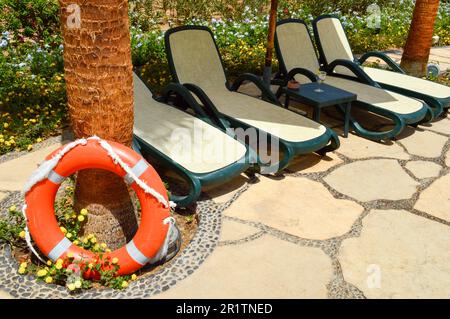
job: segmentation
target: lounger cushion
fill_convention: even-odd
[[[423,79],[386,70],[373,68],[369,67],[363,67],[364,71],[375,81],[384,84],[395,86],[399,86],[411,91],[420,92],[432,96],[436,98],[450,98],[450,87]]]
[[[239,93],[220,88],[206,88],[205,92],[209,97],[220,112],[247,124],[290,142],[305,142],[321,136],[326,133],[326,128],[322,125],[296,113],[255,98]]]
[[[243,158],[246,153],[246,147],[242,144],[223,132],[199,119],[182,111],[154,100],[151,93],[142,81],[134,74],[134,131],[136,135],[186,169],[194,173],[209,173],[225,167]]]
[[[291,22],[282,24],[277,26],[277,39],[285,66],[288,71],[298,67],[304,68],[314,72],[318,71],[319,63],[308,30],[304,24],[296,22]],[[354,81],[332,76],[326,76],[325,83],[345,90],[357,94],[358,101],[368,103],[381,108],[401,114],[410,114],[418,111],[423,108],[423,103],[415,99],[411,98],[386,90],[374,87]],[[307,83],[311,81],[303,75],[298,75],[294,78],[301,83]],[[325,19],[318,22],[326,21],[332,23],[332,20]],[[342,36],[335,33],[334,37]],[[353,76],[353,73],[348,73]]]
[[[169,40],[172,57],[179,83],[192,83],[197,85],[202,88],[207,87],[211,87],[224,86],[226,82],[226,76],[223,70],[220,57],[217,52],[215,45],[209,32],[205,30],[184,30],[180,32],[171,33]]]

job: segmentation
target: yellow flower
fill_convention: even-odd
[[[78,217],[78,221],[81,222],[82,222],[86,219],[85,218],[83,215],[79,215]]]
[[[132,274],[131,276],[131,280],[134,281],[137,279],[137,275],[136,274]]]
[[[19,234],[20,238],[23,238],[21,239],[25,238],[26,233],[24,232],[26,231],[21,231]]]
[[[12,212],[16,211],[17,209],[15,205],[13,205],[9,207],[9,211]]]
[[[9,124],[7,123],[3,123],[4,128],[8,128]]]
[[[91,243],[95,244],[97,241],[98,240],[94,237],[90,239]]]
[[[127,288],[128,286],[128,282],[127,281],[123,281],[121,285],[122,288]]]
[[[72,234],[71,233],[68,233],[67,232],[66,237],[70,239],[72,236]]]
[[[42,269],[38,271],[37,274],[38,277],[42,277],[46,276],[48,272],[46,271],[48,270]]]
[[[75,219],[77,217],[76,214],[74,214],[70,217],[73,219]]]
[[[88,268],[93,268],[94,266],[94,264],[93,263],[89,263],[88,266]]]
[[[27,266],[27,262],[23,262],[20,264],[20,268],[26,268]]]
[[[117,264],[119,260],[117,257],[114,257],[112,260],[112,264]]]
[[[74,291],[76,288],[75,284],[71,283],[67,285],[67,287],[70,291]]]
[[[95,244],[93,248],[95,250],[99,250],[100,246],[97,244]]]
[[[74,245],[78,245],[79,244],[79,240],[74,240],[73,243]]]
[[[56,261],[56,264],[63,264],[64,261],[60,258]]]
[[[88,234],[87,238],[90,239],[94,237],[94,235],[92,234]]]
[[[83,241],[84,244],[87,244],[88,243],[88,239],[86,238],[84,238]]]
[[[45,279],[45,282],[49,284],[53,282],[53,278],[51,276],[47,276]]]
[[[31,144],[30,143],[27,147],[28,152],[29,151],[33,149],[33,145]]]
[[[108,248],[107,247],[106,243],[101,243],[101,245],[100,246],[104,249]]]
[[[80,214],[86,216],[88,213],[87,209],[83,208],[82,210],[81,208]]]
[[[25,268],[19,268],[18,273],[21,274],[25,274],[26,270]]]
[[[76,280],[74,284],[76,288],[81,288],[82,284],[80,280]]]
[[[111,253],[111,249],[106,249],[105,252],[110,253]]]
[[[52,264],[52,261],[50,260],[48,260],[46,264],[49,266],[53,265]]]
[[[36,141],[38,143],[42,142],[42,138],[37,138]]]
[[[61,226],[60,229],[65,235],[67,232],[66,228],[65,228]]]
[[[56,269],[61,270],[62,268],[62,264],[57,263],[55,266]]]

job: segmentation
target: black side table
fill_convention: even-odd
[[[299,89],[290,89],[286,87],[282,89],[282,90],[285,95],[285,108],[289,107],[291,97],[301,103],[312,106],[314,108],[313,119],[318,122],[320,121],[321,108],[338,105],[342,107],[345,113],[344,128],[344,137],[348,137],[351,107],[351,103],[357,99],[357,95],[347,91],[325,84],[320,84],[315,82],[313,83],[301,84]],[[315,92],[319,87],[324,92]]]

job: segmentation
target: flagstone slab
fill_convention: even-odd
[[[375,157],[391,158],[398,159],[406,160],[410,158],[410,157],[405,151],[402,147],[392,142],[388,142],[388,144],[385,144],[373,141],[357,136],[353,134],[349,134],[348,138],[341,138],[341,145],[337,152],[351,159],[363,159]]]
[[[6,193],[0,192],[0,201],[1,201],[8,195]]]
[[[399,137],[399,143],[403,145],[407,150],[409,154],[424,157],[431,158],[435,158],[440,156],[443,148],[448,140],[448,137],[443,136],[426,130],[422,131],[416,129],[415,132],[410,132],[411,128],[407,128],[403,134]]]
[[[376,200],[400,200],[410,198],[417,190],[418,183],[406,173],[396,160],[382,159],[367,160],[354,162],[340,167],[324,178],[326,183],[339,192],[360,201],[364,202]]]
[[[450,119],[446,118],[442,118],[444,119],[439,119],[439,120],[426,125],[421,126],[422,128],[436,132],[444,134],[450,135]]]
[[[332,277],[332,269],[331,260],[320,249],[300,246],[268,236],[264,236],[256,240],[240,245],[220,246],[215,251],[193,274],[177,284],[169,290],[156,296],[156,298],[272,298],[326,298],[327,294],[326,286]]]
[[[220,204],[225,203],[232,199],[235,194],[248,182],[248,178],[243,175],[241,175],[235,178],[234,178],[229,182],[219,186],[211,187],[207,187],[202,190],[207,193],[206,194],[213,199],[213,201]]]
[[[421,193],[417,202],[414,208],[418,210],[422,211],[434,216],[450,222],[450,173],[433,182],[430,186]]]
[[[338,157],[336,153],[330,152],[332,153],[328,153],[325,157],[320,156],[317,154],[313,153],[296,157],[288,167],[289,171],[296,172],[305,173],[315,173],[322,172],[326,171],[331,168],[344,162]]]
[[[249,225],[230,220],[223,220],[221,232],[220,241],[234,241],[242,239],[250,236],[255,234],[259,232],[259,230]]]
[[[0,290],[0,299],[13,299],[13,297],[11,295],[4,291]]]
[[[45,158],[49,154],[62,145],[58,143],[53,145],[43,148],[20,157],[0,164],[0,190],[18,191],[22,190],[23,186],[28,179],[32,173]]]
[[[440,171],[442,168],[441,166],[433,162],[423,161],[411,161],[406,164],[405,167],[408,170],[416,177],[420,179],[429,178],[438,176]]]
[[[224,213],[225,215],[239,218],[245,220],[256,221],[293,235],[309,239],[326,239],[343,235],[350,230],[353,224],[363,211],[363,207],[351,201],[335,199],[327,189],[321,184],[302,177],[288,177],[281,180],[262,178],[260,183],[253,185],[234,202]]]
[[[404,211],[394,210],[375,210],[370,212],[368,216],[363,219],[363,227],[360,237],[347,239],[343,241],[338,258],[346,281],[354,285],[364,292],[365,296],[369,298],[450,298],[450,249],[448,249],[450,240],[450,227]]]

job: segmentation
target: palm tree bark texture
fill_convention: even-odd
[[[405,45],[401,63],[401,67],[409,74],[421,77],[426,76],[427,70],[427,66],[431,47],[435,21],[439,6],[439,0],[417,0],[415,6],[412,20],[406,44]]]
[[[64,45],[64,67],[69,111],[72,128],[76,137],[80,138],[94,135],[130,146],[132,141],[133,129],[133,85],[128,10],[128,0],[60,0],[61,20]],[[78,211],[86,207],[89,212],[88,220],[83,230],[85,234],[94,232],[100,243],[104,242],[114,249],[126,243],[132,236],[137,227],[137,221],[127,186],[121,178],[109,172],[91,169],[77,172],[74,209]]]

